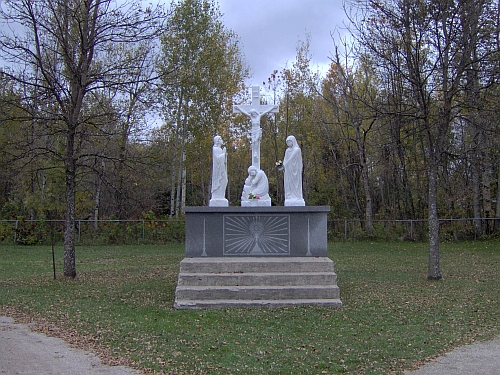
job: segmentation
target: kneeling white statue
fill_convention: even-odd
[[[241,198],[241,206],[246,207],[255,205],[258,206],[271,206],[271,201],[270,197],[268,193],[269,189],[268,179],[266,175],[262,170],[258,169],[254,166],[250,166],[248,169],[248,176],[245,182]]]

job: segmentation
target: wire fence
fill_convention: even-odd
[[[150,220],[143,219],[139,220],[75,220],[75,239],[77,244],[94,245],[117,244],[131,244],[144,243],[148,244],[179,243],[184,241],[184,220]],[[0,220],[0,242],[26,245],[60,243],[64,241],[64,220]]]
[[[183,220],[156,220],[143,219],[139,220],[75,220],[76,243],[84,245],[130,244],[146,244],[179,243],[184,241],[185,224]],[[428,237],[428,220],[373,220],[373,231],[368,231],[366,221],[349,219],[328,220],[328,241],[351,241],[370,240],[393,241],[426,241]],[[64,220],[0,220],[0,243],[28,245],[58,243],[62,243],[64,234]],[[447,241],[476,240],[484,238],[500,238],[500,219],[490,218],[450,218],[440,220],[441,239]]]
[[[328,220],[328,239],[331,241],[363,240],[372,239],[388,241],[426,241],[428,238],[428,221],[420,219],[396,220],[373,220],[373,231],[370,233],[367,229],[367,225],[365,220],[359,220],[346,219],[342,220]],[[500,219],[490,218],[447,218],[445,219],[440,219],[440,235],[442,240],[449,241],[474,240],[485,238],[489,238],[500,237]]]

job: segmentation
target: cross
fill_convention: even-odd
[[[262,138],[262,130],[260,126],[260,120],[263,115],[269,113],[278,113],[278,105],[260,105],[260,86],[252,86],[252,105],[233,105],[233,113],[239,113],[250,117],[252,124],[251,136],[252,156],[252,166],[253,166],[260,170],[260,142]]]

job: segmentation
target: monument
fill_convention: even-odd
[[[225,190],[227,182],[227,156],[220,137],[215,136],[212,151],[213,159],[212,198],[208,207],[185,207],[185,243],[186,257],[181,261],[178,281],[175,293],[174,307],[178,309],[192,309],[265,306],[272,307],[307,304],[337,307],[342,306],[333,263],[328,257],[327,228],[327,215],[330,210],[329,206],[306,206],[302,194],[302,160],[301,151],[294,136],[288,136],[286,142],[288,146],[283,163],[285,174],[285,206],[271,206],[268,179],[260,164],[260,142],[263,137],[259,119],[265,114],[278,112],[278,106],[260,105],[259,86],[252,88],[252,105],[235,105],[232,111],[250,117],[252,128],[250,136],[251,142],[251,164],[248,168],[248,176],[244,182],[240,207],[225,206]]]

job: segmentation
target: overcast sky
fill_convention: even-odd
[[[306,35],[310,34],[310,49],[313,65],[328,65],[333,48],[332,33],[337,40],[339,31],[344,32],[343,22],[345,15],[342,6],[342,0],[218,0],[220,11],[224,14],[223,21],[226,27],[232,30],[239,36],[244,54],[253,76],[247,83],[261,85],[275,69],[280,70],[286,66],[291,67],[296,55],[296,50],[299,40],[306,41]]]

